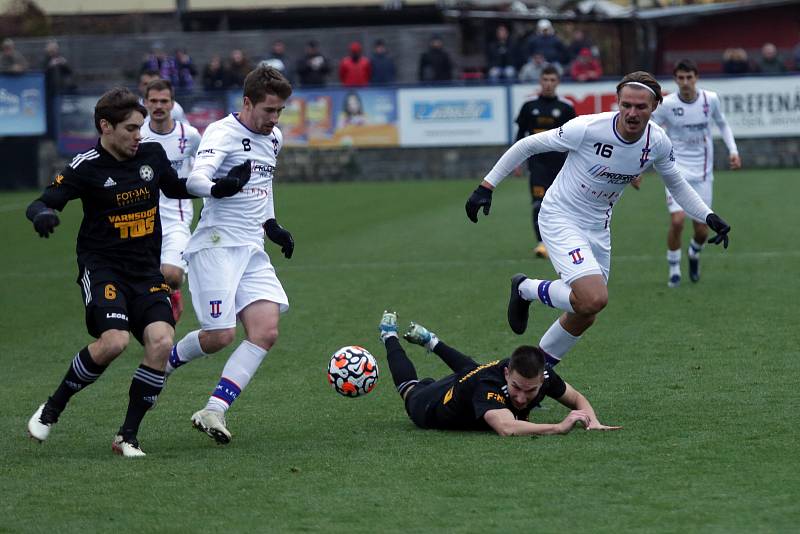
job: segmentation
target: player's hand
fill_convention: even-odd
[[[641,186],[642,180],[642,175],[639,175],[631,181],[631,184],[634,189],[639,190]]]
[[[232,196],[239,192],[250,179],[251,169],[251,162],[249,159],[244,162],[231,168],[226,176],[217,180],[211,189],[211,195],[215,198],[223,198]]]
[[[294,248],[294,241],[290,232],[279,225],[275,219],[268,219],[264,225],[265,232],[268,238],[274,243],[281,246],[281,251],[287,259],[291,258]]]
[[[598,420],[594,420],[586,427],[586,431],[587,430],[612,431],[622,429],[622,426],[609,426],[601,424]]]
[[[474,223],[478,223],[478,212],[481,207],[483,207],[483,213],[488,216],[490,211],[492,195],[492,190],[481,185],[480,184],[470,196],[466,203],[465,208],[468,218]]]
[[[39,235],[44,238],[49,238],[49,235],[54,232],[55,227],[60,224],[59,218],[53,209],[47,209],[40,211],[33,219],[34,228]]]
[[[559,425],[561,433],[565,434],[571,431],[574,426],[581,422],[586,429],[590,425],[591,419],[588,413],[580,410],[572,410]]]
[[[737,154],[730,154],[729,159],[730,170],[735,170],[740,169],[742,165],[741,162],[741,157]]]
[[[724,248],[728,247],[729,240],[728,233],[730,232],[731,228],[724,220],[714,213],[710,213],[706,219],[706,224],[718,234],[708,240],[709,243],[714,244],[718,244],[722,243]]]

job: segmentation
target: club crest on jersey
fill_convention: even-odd
[[[140,177],[143,181],[148,182],[152,180],[154,176],[154,172],[152,168],[148,165],[142,165],[139,170]]]
[[[585,258],[582,256],[580,247],[578,248],[573,250],[568,252],[568,253],[571,257],[572,261],[573,264],[577,265],[582,264]]]
[[[221,315],[221,306],[222,300],[209,300],[210,308],[210,316],[213,318],[219,318]]]
[[[647,147],[646,147],[642,149],[642,156],[640,159],[640,168],[644,167],[644,166],[649,160],[649,155],[651,151],[651,149]]]
[[[181,136],[178,140],[178,147],[180,151],[181,155],[182,154],[184,153],[187,146],[188,140],[185,136],[181,135]]]

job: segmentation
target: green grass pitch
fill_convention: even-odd
[[[706,247],[699,284],[685,283],[668,290],[665,241],[668,218],[661,181],[649,174],[640,192],[629,190],[614,212],[610,305],[557,370],[592,401],[603,423],[624,425],[623,431],[534,438],[501,438],[492,434],[423,431],[412,426],[393,387],[376,327],[384,307],[398,310],[402,324],[417,320],[480,361],[506,356],[519,343],[536,343],[557,312],[535,306],[528,334],[516,337],[505,324],[505,309],[510,276],[521,271],[533,276],[553,277],[551,265],[533,257],[526,180],[510,179],[497,190],[491,214],[475,225],[467,221],[462,207],[477,180],[276,186],[277,218],[295,235],[295,257],[285,261],[271,243],[268,247],[293,306],[281,321],[281,338],[248,388],[228,414],[234,442],[222,448],[190,427],[189,416],[204,404],[231,349],[180,369],[169,381],[157,408],[146,417],[139,437],[148,458],[129,462],[111,454],[110,442],[124,415],[129,382],[143,350],[134,342],[94,386],[76,396],[44,445],[27,440],[25,421],[60,381],[72,356],[87,343],[74,255],[80,204],[69,205],[55,234],[48,240],[37,238],[23,211],[36,192],[3,193],[0,198],[3,244],[0,358],[2,362],[0,531],[77,532],[621,532],[796,532],[800,516],[798,300],[800,183],[796,170],[717,172],[715,208],[732,226],[730,249]],[[376,390],[363,399],[340,398],[327,384],[324,371],[331,352],[350,343],[364,345],[377,356],[381,374]],[[444,376],[446,368],[437,358],[414,346],[408,348],[421,376]],[[532,420],[555,423],[565,415],[565,408],[549,400]],[[197,327],[186,291],[187,311],[177,329],[178,337]]]

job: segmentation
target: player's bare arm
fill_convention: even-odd
[[[484,415],[484,421],[501,436],[520,436],[566,434],[570,432],[576,424],[581,423],[587,428],[591,421],[589,414],[579,410],[573,410],[558,424],[540,424],[516,419],[510,410],[503,408],[487,411]]]

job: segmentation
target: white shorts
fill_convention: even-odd
[[[704,181],[692,181],[687,183],[695,190],[703,201],[709,208],[712,206],[713,188],[713,180],[708,180]],[[668,189],[665,189],[666,193],[666,202],[669,213],[673,213],[685,211],[675,200],[671,195]]]
[[[238,314],[244,308],[255,301],[264,300],[279,304],[281,314],[289,308],[288,299],[265,250],[254,246],[238,246],[202,249],[185,255],[189,265],[189,286],[196,315],[203,330],[217,330],[235,327]]]
[[[190,237],[190,230],[186,225],[180,224],[174,224],[162,229],[161,264],[166,264],[176,266],[186,271],[187,267],[186,263],[183,257],[183,253]]]
[[[575,222],[565,218],[548,216],[539,218],[539,228],[551,262],[560,278],[569,285],[575,280],[584,276],[595,274],[602,274],[607,283],[610,275],[611,245],[610,229],[581,229]]]

